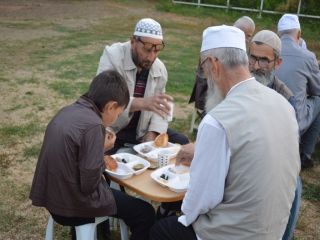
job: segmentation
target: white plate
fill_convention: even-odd
[[[149,160],[153,162],[158,162],[158,152],[163,149],[167,149],[167,150],[171,151],[170,159],[176,157],[181,147],[175,144],[169,142],[167,148],[155,148],[153,145],[154,140],[149,142],[146,142],[136,145],[133,147],[136,152],[145,157]],[[145,153],[141,151],[146,147],[146,146],[153,150],[149,151],[151,152]]]
[[[183,192],[187,190],[187,188],[189,181],[190,177],[189,170],[190,168],[184,165],[176,166],[173,164],[165,167],[163,167],[151,173],[151,177],[158,183],[162,186],[165,187],[169,187],[169,189],[175,192]],[[168,181],[166,182],[158,178],[163,174],[165,174],[165,176],[168,176]],[[168,170],[170,168],[176,172],[174,173]]]
[[[121,179],[127,179],[133,176],[134,170],[125,164],[123,163],[119,163],[118,161],[118,167],[116,171],[114,172],[111,171],[107,169],[105,171],[110,175],[116,178]]]
[[[127,166],[133,170],[135,175],[138,175],[144,172],[150,166],[150,162],[149,162],[142,158],[136,155],[135,155],[128,153],[120,153],[116,154],[112,155],[112,156],[115,160],[117,157],[121,159],[123,159],[128,163],[123,163]],[[144,166],[145,167],[139,170],[135,170],[134,171],[133,166],[137,164],[143,164]]]

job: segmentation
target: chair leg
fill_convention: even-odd
[[[197,129],[197,127],[195,123],[196,120],[197,110],[198,109],[194,108],[193,114],[191,122],[191,126],[189,131],[190,133],[193,132],[194,129]]]
[[[120,223],[120,224],[121,240],[129,240],[128,232],[127,227],[125,223],[122,219],[119,219]]]
[[[54,221],[51,215],[50,214],[49,220],[47,226],[45,240],[53,240],[54,226]]]

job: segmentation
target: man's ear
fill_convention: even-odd
[[[136,42],[133,36],[130,36],[131,49],[135,49],[134,48]]]
[[[276,60],[275,66],[275,70],[277,70],[281,64],[283,59],[280,57]]]
[[[301,30],[299,30],[297,34],[297,39],[299,45],[299,41],[301,37]]]
[[[110,101],[106,104],[105,105],[103,109],[103,112],[107,113],[115,109],[117,106],[118,105],[116,101]]]
[[[209,56],[208,59],[211,65],[210,71],[212,71],[212,74],[217,75],[218,73],[218,65],[216,59],[211,56]]]

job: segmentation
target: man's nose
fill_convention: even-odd
[[[147,57],[148,55],[148,59],[153,61],[156,57],[158,54],[158,52],[157,52],[153,49],[149,51]]]
[[[256,70],[260,69],[259,62],[257,59],[253,66],[254,69]]]

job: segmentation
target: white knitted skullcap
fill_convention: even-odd
[[[281,31],[295,29],[300,29],[300,25],[299,20],[297,15],[291,14],[284,14],[280,19],[278,23],[278,32]]]
[[[143,18],[145,19],[141,19],[136,25],[135,30],[133,35],[139,36],[146,37],[163,40],[163,38],[161,26],[159,23],[152,19],[148,18]]]
[[[246,51],[246,48],[245,35],[243,31],[233,26],[228,26],[224,25],[220,26],[209,27],[203,31],[203,39],[202,43],[201,52],[211,49],[228,47],[233,48],[237,48]]]

